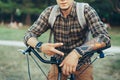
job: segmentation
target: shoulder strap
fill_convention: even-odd
[[[76,7],[77,17],[78,15],[78,20],[82,28],[85,26],[86,26],[86,21],[84,15],[84,6],[89,4],[85,3],[77,3]]]
[[[77,3],[76,7],[77,17],[78,15],[78,20],[82,28],[85,28],[83,27],[87,26],[86,20],[84,14],[84,9],[85,5],[90,5],[87,3]],[[86,34],[87,38],[85,42],[89,41],[91,38],[91,32],[90,31]]]
[[[52,41],[52,32],[53,34],[52,30],[54,23],[56,19],[56,12],[58,8],[58,6],[56,4],[52,9],[50,13],[49,20],[48,18],[48,22],[50,25],[51,29],[49,38],[48,42],[51,43]]]
[[[53,28],[54,23],[56,19],[56,14],[58,7],[56,4],[52,9],[50,13],[50,14],[48,21],[49,25],[50,23],[51,28]]]

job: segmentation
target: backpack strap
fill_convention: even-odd
[[[86,25],[87,27],[87,25],[84,13],[84,9],[85,5],[89,5],[88,6],[90,5],[87,3],[77,3],[76,5],[76,9],[78,20],[82,28],[84,28]],[[86,34],[87,38],[85,42],[89,41],[91,38],[91,32],[90,31]]]
[[[53,29],[52,31],[54,24],[54,23],[56,19],[57,15],[56,14],[58,7],[56,4],[52,9],[49,17],[48,22],[50,25],[51,29],[49,38],[48,42],[51,43],[52,41],[52,37]]]
[[[52,9],[50,13],[50,14],[48,21],[49,25],[50,23],[51,28],[53,28],[54,23],[56,19],[57,15],[56,16],[57,12],[56,14],[58,7],[58,5],[55,5]]]
[[[84,6],[89,4],[85,3],[77,3],[76,5],[76,9],[78,20],[82,28],[84,28],[84,26],[88,25],[86,24],[86,20],[84,16]]]

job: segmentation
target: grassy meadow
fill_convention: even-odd
[[[27,67],[27,65],[26,56],[17,51],[19,50],[17,49],[25,49],[24,47],[20,47],[6,46],[1,46],[0,44],[0,80],[28,80]],[[120,57],[120,53],[116,53],[116,55],[112,57],[107,57],[103,59],[99,59],[93,64],[94,66],[94,76],[95,80],[120,80]],[[27,28],[15,29],[5,27],[1,26],[0,27],[0,40],[2,40],[23,41],[23,37]],[[32,80],[45,80],[45,78],[44,76],[32,59],[30,57],[30,62],[31,72]],[[113,28],[109,30],[109,33],[111,37],[112,45],[116,46],[120,46],[120,27],[111,27]],[[43,70],[47,73],[49,69],[49,65],[43,64],[42,63],[38,61],[41,66],[42,66]],[[46,42],[48,39],[49,30],[48,32],[41,36],[41,41],[42,41]]]

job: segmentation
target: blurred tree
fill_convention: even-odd
[[[13,2],[10,1],[12,0],[4,0],[0,1],[0,13],[5,14],[11,14],[10,22],[11,21],[13,20],[13,16],[15,9],[15,8],[17,5]],[[2,1],[3,1],[3,2],[2,3]],[[3,15],[3,17],[4,17],[4,16]]]
[[[91,3],[89,2],[94,2],[96,0],[76,0],[74,1],[82,2],[86,2]]]
[[[90,3],[92,7],[96,10],[101,18],[101,19],[105,19],[105,22],[109,22],[111,14],[113,13],[113,8],[111,4],[108,0],[95,0],[94,2]]]
[[[22,18],[22,21],[26,22],[24,23],[30,25],[31,23],[31,19],[33,22],[34,16],[35,14],[35,16],[39,16],[39,15],[46,7],[51,5],[56,4],[56,0],[0,0],[0,16],[1,16],[0,18],[3,19],[7,19],[9,18],[5,15],[10,15],[10,21],[13,21],[15,16],[17,18],[15,19]],[[76,0],[74,1],[82,2],[86,2],[90,3],[91,6],[95,8],[95,9],[98,13],[100,16],[101,17],[105,17],[109,22],[109,20],[111,16],[112,15],[113,15],[115,11],[120,11],[120,0]],[[31,18],[32,16],[32,20]],[[1,18],[2,17],[4,18]]]
[[[116,12],[120,13],[120,0],[109,0],[111,3],[113,7]]]

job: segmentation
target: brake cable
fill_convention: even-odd
[[[22,54],[26,55],[27,59],[28,67],[28,72],[29,80],[31,80],[30,67],[29,63],[29,59],[28,55],[31,56],[34,61],[39,68],[47,79],[48,80],[48,77],[47,76],[41,67],[32,55],[31,52],[33,52],[36,57],[42,62],[48,64],[59,64],[60,62],[61,61],[57,60],[53,57],[51,57],[51,60],[44,60],[37,52],[37,50],[36,52],[33,48],[29,46],[26,50],[20,50],[22,49],[18,50],[22,52]]]
[[[97,50],[96,52],[100,55],[96,57],[84,68],[79,74],[80,75],[92,64],[98,59],[103,58],[107,56],[115,56],[112,54],[108,54],[104,55],[106,54],[101,50]],[[89,54],[88,52],[87,56],[91,54],[92,53]],[[88,58],[89,58],[89,57],[88,56]]]

